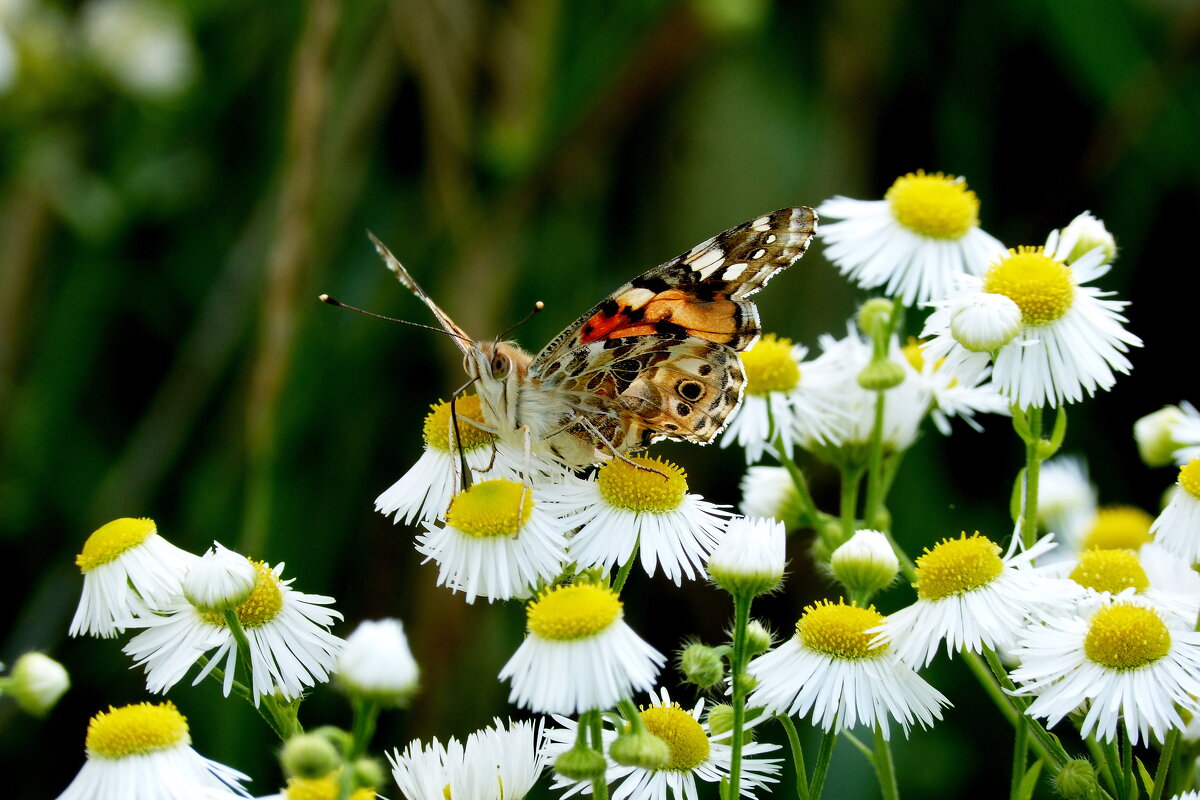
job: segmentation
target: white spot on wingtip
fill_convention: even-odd
[[[722,275],[722,279],[728,281],[737,280],[748,269],[748,264],[739,262],[731,265],[727,267]]]
[[[772,244],[777,240],[777,236],[773,233],[764,238],[767,244]]]

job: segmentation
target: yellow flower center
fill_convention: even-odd
[[[669,706],[651,706],[640,711],[640,716],[648,732],[661,739],[667,743],[670,755],[667,760],[659,769],[683,772],[691,772],[708,758],[710,751],[710,743],[700,723],[675,702]]]
[[[122,518],[110,522],[98,529],[87,539],[81,553],[76,556],[76,564],[85,573],[96,567],[114,560],[127,551],[140,545],[156,532],[156,524],[148,518]]]
[[[1077,564],[1068,577],[1081,586],[1095,590],[1117,593],[1130,587],[1140,593],[1149,587],[1149,580],[1136,552],[1128,549],[1090,549],[1081,554]]]
[[[340,769],[321,778],[309,778],[293,777],[288,779],[286,787],[281,794],[288,800],[337,800],[339,789]],[[376,795],[374,790],[366,787],[362,787],[352,791],[349,796],[350,800],[373,800]]]
[[[685,498],[688,487],[684,470],[673,463],[657,458],[639,456],[631,458],[632,464],[620,459],[609,461],[598,471],[597,482],[601,495],[609,505],[636,512],[664,513],[677,509]]]
[[[931,550],[927,548],[916,560],[916,587],[919,599],[936,600],[966,593],[988,584],[1000,575],[1004,565],[1000,556],[1001,550],[998,545],[976,532],[969,538],[964,531],[958,539],[946,539],[939,543]]]
[[[900,224],[918,234],[935,239],[958,239],[978,225],[979,200],[973,191],[969,190],[964,180],[939,173],[928,175],[920,170],[897,179],[885,195],[894,217]]]
[[[1195,498],[1200,498],[1200,456],[1192,459],[1179,470],[1178,481],[1179,486]]]
[[[1171,645],[1170,633],[1160,617],[1151,609],[1127,603],[1119,603],[1101,609],[1094,614],[1089,624],[1084,643],[1085,654],[1091,661],[1119,671],[1141,668],[1158,660],[1168,653]]]
[[[448,525],[465,534],[479,538],[514,537],[529,519],[534,505],[531,491],[520,483],[496,479],[475,484],[457,495],[451,503],[446,519]]]
[[[243,628],[257,627],[266,624],[275,618],[282,608],[283,596],[279,580],[266,562],[249,559],[258,574],[257,582],[249,597],[234,610],[239,622]],[[202,612],[200,617],[210,625],[225,626],[225,620],[221,615],[209,612]]]
[[[1074,297],[1074,287],[1069,266],[1044,254],[1044,247],[1022,247],[1017,250],[1010,249],[1007,255],[989,269],[984,279],[983,292],[1008,296],[1021,310],[1023,323],[1030,325],[1046,324],[1061,318],[1071,307]]]
[[[468,450],[492,444],[494,440],[493,436],[469,422],[465,422],[460,418],[465,418],[486,424],[482,412],[479,397],[475,395],[462,395],[455,402],[455,413],[460,419],[457,425],[462,448]],[[453,452],[457,449],[450,423],[450,403],[445,400],[431,406],[431,411],[425,416],[423,432],[424,440],[428,446],[446,452]]]
[[[872,647],[871,643],[878,635],[867,631],[882,624],[885,618],[873,607],[865,608],[845,605],[843,601],[834,604],[825,599],[806,607],[796,625],[796,633],[808,649],[837,658],[852,660],[881,657],[887,650],[887,645]]]
[[[1099,509],[1090,529],[1080,543],[1080,550],[1096,548],[1105,549],[1122,549],[1136,551],[1152,540],[1150,529],[1154,518],[1142,509],[1130,506],[1110,506]]]
[[[746,391],[751,394],[764,396],[772,392],[784,392],[792,390],[798,385],[800,378],[800,368],[792,356],[793,342],[786,338],[777,338],[775,334],[769,333],[764,335],[754,346],[741,354],[741,359],[746,375]]]
[[[621,616],[622,604],[617,595],[608,587],[595,584],[574,584],[557,587],[541,594],[527,609],[527,625],[531,632],[545,639],[558,640],[575,640],[593,636],[605,630]]]
[[[116,708],[110,706],[109,711],[99,713],[90,720],[86,740],[89,757],[118,759],[134,755],[144,755],[191,743],[186,719],[169,700],[159,704],[143,703]]]

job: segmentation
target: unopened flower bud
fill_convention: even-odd
[[[324,736],[312,732],[293,736],[287,740],[283,747],[280,758],[285,775],[305,779],[314,779],[321,778],[339,768],[341,764],[341,756],[337,748]]]
[[[1085,759],[1074,759],[1067,762],[1053,779],[1054,785],[1059,794],[1066,800],[1086,800],[1098,796],[1097,790],[1099,787],[1094,767]]]
[[[869,391],[884,391],[900,385],[905,380],[905,373],[900,364],[884,359],[877,359],[870,362],[859,374],[857,380],[861,387]]]
[[[895,578],[899,570],[899,563],[893,548],[885,535],[879,531],[865,529],[856,531],[849,541],[837,548],[831,556],[831,566],[835,576],[851,593],[860,593],[870,596],[889,585]]]
[[[585,781],[601,776],[605,773],[607,766],[604,756],[598,751],[592,748],[576,746],[562,753],[555,759],[554,768],[558,774],[573,781]]]
[[[617,764],[650,770],[660,768],[670,757],[670,746],[664,741],[643,728],[639,731],[628,732],[619,736],[609,748],[609,755]]]
[[[708,561],[708,572],[714,582],[729,593],[756,596],[774,590],[782,580],[785,563],[785,529],[782,523],[769,519],[737,517],[730,522],[722,539]]]
[[[1102,248],[1104,258],[1103,263],[1111,263],[1115,258],[1117,249],[1114,237],[1102,221],[1085,211],[1070,222],[1061,234],[1062,244],[1071,246],[1070,252],[1065,255],[1065,262],[1070,264],[1097,247]]]
[[[70,678],[65,668],[58,662],[42,653],[28,652],[18,658],[7,681],[8,685],[7,689],[20,708],[31,715],[40,716],[48,712],[57,702],[70,686]]]
[[[213,545],[199,560],[192,563],[183,579],[183,591],[185,597],[191,605],[201,612],[219,615],[227,610],[236,608],[249,598],[257,583],[258,573],[253,563],[243,555],[227,549],[215,541]]]
[[[387,774],[378,760],[370,757],[361,757],[353,763],[352,776],[353,785],[357,788],[368,788],[373,789],[383,786],[387,779]]]
[[[1180,406],[1168,405],[1137,420],[1134,425],[1134,437],[1141,457],[1146,466],[1157,467],[1168,465],[1175,460],[1175,451],[1184,445],[1175,438],[1175,430],[1178,424],[1187,418]]]
[[[890,335],[892,320],[895,309],[894,303],[886,298],[877,297],[868,300],[861,305],[857,313],[857,320],[859,328],[869,336],[873,338]]]
[[[729,704],[715,704],[710,706],[707,712],[706,719],[713,737],[717,737],[731,730],[733,726],[734,712],[733,706]]]
[[[770,649],[773,644],[773,635],[767,627],[757,620],[752,620],[748,623],[746,644],[748,656],[758,655]]]
[[[955,341],[971,352],[994,352],[1010,342],[1019,330],[1022,318],[1020,307],[1007,295],[981,292],[962,298],[950,310],[950,332]]]
[[[687,646],[680,655],[680,668],[683,674],[688,681],[702,688],[709,688],[720,682],[725,677],[724,662],[715,649],[699,642],[695,642]]]
[[[346,640],[344,648],[338,656],[335,669],[338,683],[348,694],[377,702],[386,707],[405,706],[418,687],[419,670],[406,639],[402,623],[394,618],[378,621],[363,621]]]

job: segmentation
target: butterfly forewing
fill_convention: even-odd
[[[577,356],[580,346],[609,339],[660,334],[693,337],[743,350],[753,344],[760,332],[756,308],[745,298],[762,288],[775,273],[790,265],[805,252],[816,226],[816,214],[808,207],[784,208],[746,222],[714,237],[625,284],[557,336],[532,361],[531,372],[552,381]]]

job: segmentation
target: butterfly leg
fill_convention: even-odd
[[[665,480],[669,480],[669,476],[658,469],[640,464],[635,462],[619,451],[616,447],[586,416],[579,415],[578,422],[608,448],[613,456],[639,470],[653,473],[659,475]]]

